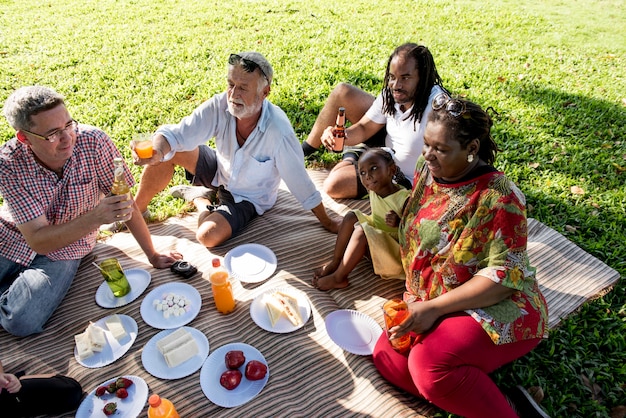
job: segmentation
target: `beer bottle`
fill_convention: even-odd
[[[335,126],[333,130],[334,141],[333,150],[334,153],[339,153],[343,152],[345,136],[345,108],[340,106],[338,113]]]
[[[124,174],[125,172],[123,159],[119,157],[115,157],[113,161],[114,165],[114,180],[111,189],[111,194],[114,195],[129,195],[130,191],[130,187],[125,178]],[[128,200],[131,196],[127,196]]]

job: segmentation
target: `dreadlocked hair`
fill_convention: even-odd
[[[418,71],[419,79],[413,99],[413,106],[409,115],[407,118],[413,119],[414,125],[420,122],[428,103],[429,96],[434,85],[438,85],[443,88],[442,81],[437,71],[433,56],[427,47],[413,43],[406,43],[397,47],[390,56],[387,65],[384,81],[384,85],[382,93],[383,101],[383,114],[396,115],[395,102],[391,90],[388,86],[390,81],[390,65],[393,58],[397,56],[413,57],[416,62],[416,67]]]

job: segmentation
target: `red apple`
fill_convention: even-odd
[[[228,390],[232,390],[236,388],[240,384],[242,377],[242,373],[238,370],[226,370],[220,377],[220,384]]]
[[[260,380],[264,378],[267,372],[267,366],[263,363],[259,361],[255,360],[251,360],[251,361],[247,363],[245,370],[245,377],[249,380],[255,381],[256,380]]]
[[[237,350],[232,350],[227,352],[225,356],[225,363],[227,368],[233,370],[240,368],[245,362],[245,357],[243,351]]]

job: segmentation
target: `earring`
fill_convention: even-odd
[[[468,164],[469,163],[473,162],[474,158],[474,155],[473,154],[468,154],[467,157]]]

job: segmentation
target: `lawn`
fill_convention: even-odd
[[[151,0],[68,0],[64,1],[0,0],[0,102],[18,87],[31,84],[50,85],[66,96],[73,118],[107,130],[130,162],[129,140],[164,123],[175,123],[207,98],[225,88],[226,60],[230,52],[260,50],[274,65],[275,79],[270,99],[286,111],[301,141],[305,138],[327,94],[339,81],[348,81],[375,94],[380,90],[387,58],[394,47],[409,40],[429,46],[448,90],[496,110],[494,137],[503,150],[495,164],[517,182],[528,198],[529,216],[542,221],[626,276],[626,1],[577,0],[434,1],[356,0],[345,3],[326,0],[261,1]],[[495,380],[542,387],[546,395],[541,405],[554,417],[623,416],[626,399],[626,285],[621,281],[611,292],[584,307],[560,326],[531,354],[494,374]],[[149,207],[157,220],[190,208],[162,192]],[[14,134],[3,117],[0,123],[0,144],[10,139]],[[323,163],[332,162],[332,156],[321,156]],[[184,181],[179,172],[174,183]]]

